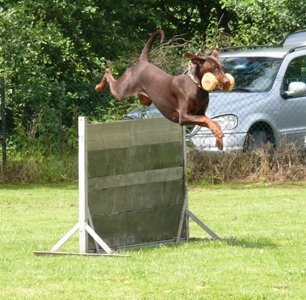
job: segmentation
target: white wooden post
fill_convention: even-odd
[[[186,126],[183,126],[182,129],[183,156],[184,174],[184,190],[185,188],[184,195],[184,199],[181,216],[177,235],[176,239],[176,243],[180,242],[183,225],[184,221],[186,222],[186,231],[187,241],[189,241],[189,226],[187,213],[188,211],[188,194],[187,173],[187,160],[186,139]]]
[[[87,173],[87,131],[86,127],[87,123],[87,117],[79,117],[78,122],[79,141],[78,148],[79,146],[78,154],[79,188],[79,253],[88,253],[88,233],[86,229],[86,225],[88,221],[88,211],[87,209],[88,205],[87,188],[88,190]]]

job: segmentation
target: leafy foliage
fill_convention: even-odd
[[[237,44],[245,45],[252,44],[280,44],[284,39],[286,35],[290,33],[305,27],[306,2],[299,0],[273,0],[269,1],[257,0],[245,0],[241,1],[229,0],[219,0],[223,3],[222,7],[232,12],[235,17],[229,21],[228,26],[229,31]]]

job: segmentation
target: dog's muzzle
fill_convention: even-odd
[[[235,80],[234,80],[233,76],[228,73],[225,74],[225,76],[229,79],[229,83],[223,84],[220,83],[212,73],[205,73],[201,81],[201,85],[203,89],[209,92],[220,86],[223,87],[222,90],[229,92],[232,90],[235,84]]]

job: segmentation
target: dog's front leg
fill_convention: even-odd
[[[216,139],[216,146],[217,146],[219,150],[223,150],[223,139],[224,135],[222,131],[221,127],[217,122],[213,121],[209,118],[207,116],[208,120],[205,122],[207,122],[207,126],[212,132],[215,135]]]
[[[180,115],[179,123],[181,126],[186,125],[198,125],[200,126],[209,128],[215,136],[216,138],[216,145],[220,151],[223,149],[223,139],[224,135],[221,129],[221,126],[216,122],[212,120],[208,117],[204,115],[191,115],[185,114],[187,115]]]

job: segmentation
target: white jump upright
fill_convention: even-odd
[[[78,123],[79,141],[78,159],[79,171],[79,250],[81,254],[88,253],[88,234],[90,234],[94,240],[97,251],[98,249],[97,244],[101,246],[104,251],[108,254],[113,254],[113,252],[103,240],[98,236],[94,230],[92,221],[88,206],[88,180],[87,169],[88,171],[87,162],[87,121],[86,117],[79,117]]]
[[[86,255],[97,255],[94,253],[88,253],[88,234],[90,234],[94,240],[98,254],[99,252],[99,246],[104,250],[107,255],[113,255],[114,253],[102,239],[98,236],[94,230],[92,221],[90,213],[88,207],[88,191],[87,168],[87,121],[86,117],[79,117],[78,122],[78,132],[79,136],[78,143],[78,157],[79,191],[79,221],[52,247],[50,251],[45,252],[41,251],[34,251],[34,254],[39,255],[66,255],[71,255],[75,254]],[[79,253],[57,252],[60,248],[71,236],[75,234],[79,229]]]
[[[78,124],[79,137],[78,142],[79,204],[79,220],[48,252],[34,251],[34,255],[105,255],[112,256],[117,255],[114,250],[125,249],[163,243],[176,243],[189,240],[189,218],[196,222],[199,226],[215,239],[220,238],[188,210],[187,173],[185,129],[163,118],[87,125],[87,117],[79,117]],[[79,253],[62,252],[58,251],[67,240],[79,230]]]

